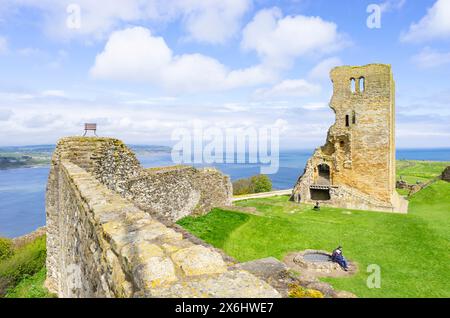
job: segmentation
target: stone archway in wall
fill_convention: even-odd
[[[322,163],[317,166],[316,169],[315,184],[317,185],[321,185],[326,186],[331,185],[330,167],[329,166],[328,164]]]
[[[316,201],[326,201],[330,200],[330,191],[329,187],[331,184],[331,178],[330,165],[323,163],[321,163],[314,168],[314,184],[310,186],[310,196],[311,200]]]

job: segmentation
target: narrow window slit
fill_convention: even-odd
[[[352,93],[355,93],[356,91],[356,80],[353,78],[351,78],[350,81],[350,88]]]
[[[359,90],[360,92],[364,92],[365,88],[365,79],[366,78],[363,77],[359,78]]]

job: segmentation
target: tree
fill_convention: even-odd
[[[254,193],[268,192],[272,190],[272,184],[271,179],[266,175],[261,175],[263,174],[251,177],[252,191]]]
[[[239,179],[233,182],[233,195],[243,195],[251,193],[252,189],[252,185],[250,179]]]

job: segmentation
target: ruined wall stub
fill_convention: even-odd
[[[231,200],[231,184],[228,177],[215,170],[174,167],[169,167],[149,170],[142,168],[133,152],[119,140],[113,138],[69,137],[59,140],[52,159],[46,193],[47,267],[46,287],[60,297],[176,297],[217,297],[264,298],[281,297],[280,293],[266,282],[243,269],[235,268],[235,261],[228,256],[173,225],[173,221],[191,213],[205,213],[214,206],[221,206]],[[192,198],[187,206],[181,204],[185,197]]]
[[[331,72],[331,79],[333,83],[333,96],[329,106],[334,110],[336,117],[335,124],[329,129],[326,144],[316,150],[308,162],[304,173],[298,181],[293,191],[292,198],[296,201],[311,203],[317,201],[340,207],[395,212],[407,212],[407,201],[398,195],[395,188],[395,85],[390,65],[376,64],[372,64],[364,66],[344,66],[334,68]]]

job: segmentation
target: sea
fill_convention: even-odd
[[[50,166],[40,166],[38,167],[24,168],[0,170],[0,237],[17,237],[31,232],[45,224],[45,190]],[[293,187],[299,177],[303,172],[306,162],[314,150],[289,150],[280,152],[278,173],[270,175],[274,189],[288,189]],[[450,161],[450,148],[442,148],[438,149],[397,149],[397,159],[414,160]],[[261,166],[257,164],[216,164],[207,166],[213,166],[230,176],[232,180],[249,177],[260,173]],[[156,167],[173,165],[170,153],[161,152],[138,157],[143,167]]]

